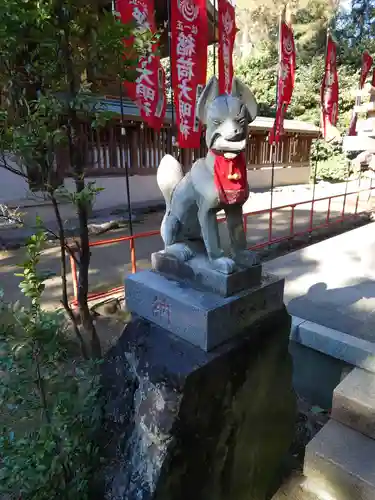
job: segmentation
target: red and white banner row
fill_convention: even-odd
[[[196,148],[200,147],[201,131],[199,120],[196,115],[196,103],[206,83],[207,64],[208,26],[206,0],[169,0],[171,8],[171,72],[178,131],[178,143],[181,148]],[[123,82],[128,95],[138,105],[142,117],[149,126],[158,130],[163,125],[166,111],[166,102],[165,73],[157,53],[158,46],[154,43],[152,53],[147,57],[141,57],[136,68],[137,76],[134,82]],[[219,58],[219,86],[222,93],[230,93],[233,75],[233,50],[236,31],[234,6],[227,0],[218,0]],[[117,0],[116,8],[124,25],[135,22],[140,30],[150,30],[152,34],[156,33],[154,0]],[[124,41],[126,47],[131,47],[134,42],[134,36]]]
[[[201,139],[201,127],[196,114],[196,104],[206,83],[208,34],[208,25],[206,0],[169,0],[171,9],[171,61],[172,85],[177,119],[178,135],[178,143],[181,148],[199,148]],[[166,85],[165,73],[157,54],[158,46],[154,44],[151,54],[146,57],[141,57],[136,68],[137,76],[134,82],[123,82],[128,95],[139,107],[141,115],[148,125],[158,130],[163,125],[166,111]],[[293,94],[296,64],[296,54],[292,27],[282,19],[280,23],[279,36],[279,63],[277,89],[276,116],[273,128],[269,136],[269,142],[273,144],[278,142],[283,134],[283,124],[285,115]],[[219,64],[219,93],[230,93],[233,75],[233,49],[237,30],[235,20],[235,9],[230,0],[218,0]],[[321,87],[322,132],[325,139],[330,135],[330,130],[336,126],[338,117],[339,91],[337,64],[337,47],[332,37],[328,34],[324,74]],[[152,34],[156,33],[154,0],[117,0],[117,10],[123,23],[127,24],[135,22],[139,30],[150,30]],[[365,50],[362,59],[359,88],[363,86],[374,61],[369,53]],[[354,109],[348,135],[356,135],[357,115]],[[134,40],[134,35],[124,41],[126,47],[132,47]],[[375,68],[371,84],[375,87]]]

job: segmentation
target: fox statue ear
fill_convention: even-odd
[[[249,88],[237,78],[233,76],[232,84],[232,88],[231,95],[238,98],[245,104],[250,116],[250,123],[256,118],[257,114],[257,108],[258,108],[256,100],[253,94]]]
[[[216,76],[212,76],[203,90],[198,100],[197,105],[197,115],[200,120],[203,124],[206,124],[207,110],[209,105],[219,94],[219,85]]]

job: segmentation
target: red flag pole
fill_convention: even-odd
[[[216,0],[213,0],[213,10],[214,8],[213,17],[213,31],[214,35],[213,42],[214,40],[213,47],[213,70],[215,77],[216,75],[216,22],[217,24],[216,15],[216,4],[217,4]]]
[[[343,204],[341,214],[341,218],[343,219],[345,214],[345,209],[347,197],[348,190],[348,186],[350,174],[350,161],[348,157],[346,159],[346,172],[345,187],[343,199]],[[353,107],[348,133],[350,136],[353,131],[353,127],[356,136],[356,124],[357,120],[356,115]],[[358,98],[358,94],[355,101],[355,105],[357,105]],[[360,82],[357,87],[360,88]],[[343,220],[341,221],[343,224]]]
[[[358,92],[355,99],[355,104],[353,108],[352,113],[351,119],[349,127],[348,135],[356,135],[357,116],[357,112],[355,111],[355,107],[360,105],[361,103],[361,97]],[[358,86],[358,90],[361,90],[361,83],[359,82]]]
[[[168,42],[169,66],[169,81],[171,93],[171,100],[172,104],[171,111],[172,114],[171,119],[171,132],[170,153],[173,157],[173,148],[175,144],[175,138],[176,122],[174,112],[174,100],[172,68],[172,0],[167,0],[167,18]],[[180,156],[180,152],[181,151],[177,150],[177,157],[181,160]]]
[[[366,79],[371,68],[373,63],[373,58],[369,55],[368,51],[363,52],[361,70],[360,82],[359,89],[363,89]],[[357,214],[360,194],[362,175],[362,169],[361,164],[359,167],[357,193],[355,209],[355,214]],[[357,105],[360,105],[362,102],[362,95],[358,96],[358,101]]]
[[[125,167],[125,187],[127,199],[128,223],[130,237],[134,236],[133,235],[132,205],[131,200],[130,186],[129,173],[129,166],[127,161],[123,160]],[[120,155],[122,155],[122,151],[126,151],[125,146],[123,143],[126,132],[124,114],[124,93],[123,82],[120,78],[119,85],[120,111],[120,121],[121,125],[120,138]],[[136,266],[135,262],[135,252],[133,257],[134,244],[134,240],[132,237],[130,240],[130,244],[131,262],[133,263],[133,267]],[[118,1],[115,5],[115,0],[113,0],[112,7],[113,16],[116,9],[117,11]],[[133,273],[135,271],[132,269]]]
[[[346,172],[345,187],[343,201],[343,205],[341,213],[342,220],[345,214],[345,209],[347,196],[349,179],[350,173],[350,161],[348,157],[347,156],[346,163]],[[353,113],[354,113],[354,108],[353,108],[352,115],[349,127],[348,135],[350,135],[352,126],[353,121],[354,123],[354,131],[356,128],[356,117]],[[358,96],[356,96],[356,101],[357,103]],[[360,88],[360,84],[359,83],[358,88]]]
[[[330,29],[331,28],[327,27],[326,39],[325,58],[325,67],[322,84],[321,85],[321,125],[320,129],[323,130],[323,136],[325,139],[326,135],[326,124],[324,112],[324,100],[325,82],[326,76],[327,78],[326,71],[326,67],[328,55],[328,50],[330,33]]]
[[[373,58],[372,58],[367,50],[365,50],[362,55],[360,78],[358,88],[360,91],[364,86],[366,79],[371,68],[373,62]],[[352,116],[349,128],[348,135],[353,136],[357,135],[356,129],[358,114],[355,110],[355,107],[360,105],[362,102],[361,94],[358,91],[358,95],[356,96],[355,105],[353,109]]]
[[[273,218],[273,201],[274,179],[275,162],[276,148],[275,138],[276,130],[276,116],[275,118],[273,128],[273,141],[271,147],[271,186],[270,201],[269,224],[269,233],[268,238],[269,244],[272,240]],[[279,19],[279,39],[278,43],[279,47],[279,54],[278,69],[276,79],[276,111],[278,108],[278,85],[280,72],[282,52],[282,48],[281,46],[282,40],[281,29],[282,23],[285,18],[286,6],[284,6]]]
[[[128,162],[124,160],[125,168],[125,179],[127,200],[128,218],[129,230],[130,236],[133,236],[132,211],[131,212],[132,207],[131,200],[130,188],[129,173],[128,168],[129,170]],[[126,132],[124,116],[123,89],[123,84],[120,80],[119,91],[120,102],[121,124],[120,144],[121,144],[120,154],[122,154],[121,150],[122,151],[126,151],[123,142],[123,136],[125,136]],[[131,238],[130,243],[131,245],[134,244],[134,240]]]
[[[316,183],[318,160],[319,145],[319,141],[322,136],[322,128],[323,130],[323,136],[326,136],[325,130],[326,126],[324,112],[323,108],[324,104],[324,95],[321,89],[321,124],[319,136],[316,143],[315,158],[314,166],[313,183],[312,203],[311,207],[310,218],[310,223],[309,230],[310,228],[309,237],[311,238],[312,229],[313,227],[314,209],[315,199]],[[327,27],[326,39],[325,60],[325,65],[327,60],[328,54],[328,45],[330,34],[330,29],[331,28]],[[326,79],[326,72],[325,70],[323,78]],[[323,80],[322,85],[323,88],[324,81]]]

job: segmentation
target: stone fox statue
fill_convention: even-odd
[[[185,176],[179,162],[170,155],[163,156],[157,174],[157,182],[164,196],[166,204],[166,211],[161,227],[161,232],[166,252],[186,261],[195,256],[194,241],[203,241],[212,268],[225,274],[233,273],[236,269],[236,265],[248,267],[258,263],[257,255],[246,250],[247,246],[242,219],[242,207],[249,195],[246,166],[245,153],[248,135],[248,124],[255,119],[257,112],[257,104],[252,92],[241,82],[234,77],[231,95],[219,95],[217,77],[212,77],[203,91],[197,104],[197,114],[202,123],[206,125],[206,142],[208,149],[207,157],[196,160],[189,172]],[[225,212],[230,239],[231,257],[225,256],[220,244],[218,226],[216,215],[222,208]]]

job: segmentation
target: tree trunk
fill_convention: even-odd
[[[101,347],[99,338],[89,309],[87,300],[88,296],[88,276],[90,261],[90,255],[88,225],[88,203],[82,197],[78,196],[77,207],[77,213],[79,221],[80,251],[78,266],[79,271],[78,284],[78,305],[82,324],[87,333],[91,336],[91,351],[94,358],[101,358]],[[71,166],[74,176],[77,195],[79,195],[85,189],[83,148],[80,143],[79,126],[79,121],[76,109],[70,105],[68,116],[68,134]],[[70,28],[68,23],[62,22],[61,24],[64,34],[62,41],[62,50],[64,59],[67,80],[69,87],[71,101],[73,102],[79,92],[80,75],[75,74],[72,56],[72,50],[70,40]],[[64,14],[61,8],[59,13],[63,19]]]
[[[84,329],[91,335],[91,347],[92,355],[96,358],[101,358],[101,347],[100,342],[93,320],[91,313],[88,306],[88,276],[91,254],[89,244],[88,219],[88,206],[80,200],[77,205],[79,222],[80,246],[79,274],[78,283],[78,302],[81,319]],[[77,176],[75,181],[77,193],[81,193],[85,186],[83,178]]]
[[[67,286],[66,252],[66,244],[64,228],[58,204],[53,190],[49,194],[53,206],[55,215],[57,222],[59,235],[61,266],[62,297],[62,304],[70,320],[81,349],[81,353],[84,359],[88,359],[87,351],[85,343],[78,326],[76,318],[69,304]]]

